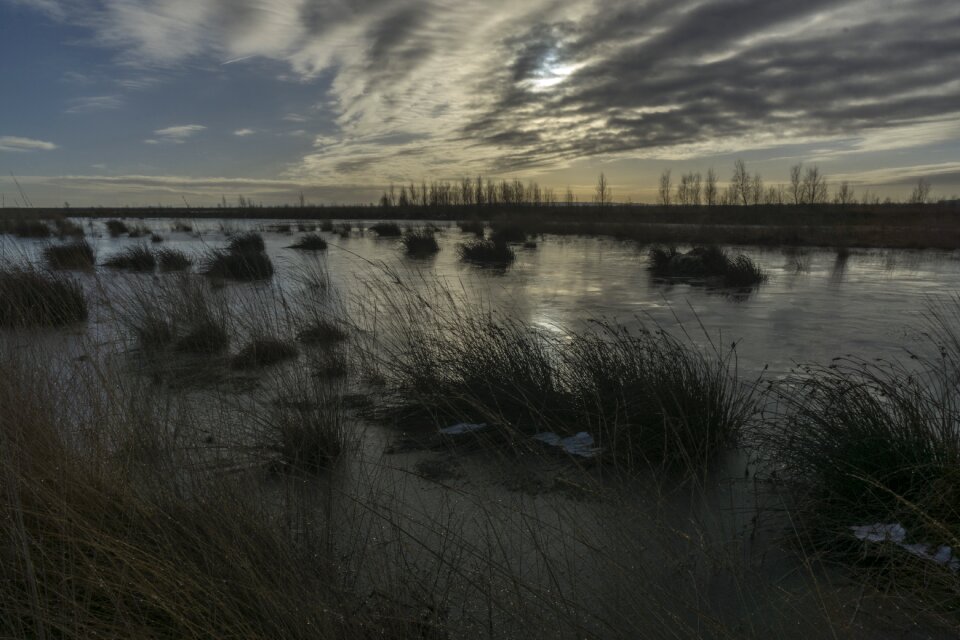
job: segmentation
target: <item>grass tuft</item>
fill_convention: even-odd
[[[163,248],[156,251],[156,258],[162,271],[182,271],[190,268],[193,262],[191,257],[181,250],[169,248]]]
[[[123,234],[129,233],[129,228],[123,221],[115,219],[105,221],[105,225],[109,233],[113,237],[118,237]]]
[[[325,239],[317,233],[307,233],[298,240],[297,242],[290,246],[290,248],[301,250],[322,251],[327,249],[328,245]]]
[[[482,265],[501,266],[507,266],[515,260],[516,256],[513,250],[505,244],[500,244],[487,240],[477,240],[457,245],[457,249],[460,259],[464,261]]]
[[[126,248],[118,253],[105,260],[104,265],[111,268],[122,269],[127,269],[139,272],[152,272],[156,266],[156,258],[149,248],[143,245],[135,245]]]
[[[402,230],[398,224],[391,222],[379,222],[370,226],[369,229],[381,237],[400,237],[402,234]]]
[[[676,248],[653,247],[648,253],[648,269],[654,277],[696,280],[713,281],[729,287],[753,287],[765,281],[766,275],[758,265],[747,256],[739,255],[731,259],[719,246],[699,246],[686,253],[679,253]]]
[[[432,229],[424,229],[406,232],[401,240],[406,254],[412,257],[428,257],[434,255],[441,250]]]
[[[262,236],[253,232],[234,236],[226,249],[212,250],[205,260],[204,274],[213,277],[238,280],[254,280],[269,279],[274,273],[272,262],[264,251],[264,244]]]
[[[0,270],[0,328],[57,327],[82,322],[88,318],[87,304],[82,287],[72,279],[62,274],[40,270],[33,267],[7,267]]]
[[[49,266],[53,269],[78,270],[88,270],[93,268],[97,262],[94,250],[86,240],[80,240],[68,244],[50,245],[44,248],[43,255]]]
[[[460,230],[465,233],[470,233],[478,237],[483,238],[485,231],[485,226],[482,220],[470,220],[468,221],[460,221],[456,224]]]

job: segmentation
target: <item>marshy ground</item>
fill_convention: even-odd
[[[0,240],[5,263],[0,280],[0,423],[4,513],[0,635],[22,637],[588,637],[592,638],[955,637],[960,584],[949,548],[960,548],[960,391],[960,321],[952,295],[960,286],[960,264],[956,252],[723,246],[724,270],[742,254],[764,277],[732,286],[705,273],[657,273],[648,244],[606,238],[543,235],[529,228],[484,229],[490,247],[509,249],[513,260],[479,265],[459,246],[477,242],[477,224],[428,229],[425,222],[376,227],[338,220],[316,226],[299,221],[95,221],[77,220],[94,258],[55,232]],[[589,433],[598,456],[581,457],[545,443],[545,432],[563,438]],[[900,524],[907,538],[864,542],[851,527]],[[441,431],[457,424],[486,425],[454,436]],[[146,243],[141,228],[162,236],[163,244]]]

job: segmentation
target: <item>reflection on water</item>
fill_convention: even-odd
[[[628,323],[647,322],[670,328],[682,324],[695,339],[707,341],[700,327],[720,346],[737,342],[741,371],[758,370],[768,364],[773,375],[783,375],[798,361],[825,362],[838,355],[852,353],[867,357],[893,354],[913,342],[928,296],[944,296],[960,289],[960,264],[952,252],[864,250],[851,253],[817,249],[787,250],[732,247],[756,260],[770,276],[765,284],[748,293],[705,288],[687,283],[654,281],[646,271],[646,250],[636,244],[604,238],[543,236],[536,248],[516,247],[517,261],[506,270],[488,270],[464,264],[457,260],[456,244],[473,238],[454,227],[441,228],[438,237],[442,252],[428,259],[405,258],[395,238],[379,238],[356,223],[351,234],[323,233],[330,245],[325,257],[333,284],[348,295],[381,264],[401,272],[439,276],[468,297],[501,308],[531,324],[557,328],[576,327],[591,319],[602,318]],[[206,220],[193,223],[193,232],[173,231],[170,220],[145,220],[145,225],[166,238],[163,245],[196,254],[224,244],[227,233],[263,227],[268,252],[278,269],[275,285],[290,286],[290,271],[316,257],[287,248],[297,233],[276,232],[275,222]],[[113,253],[143,239],[110,238],[101,222],[86,223],[100,263]],[[37,258],[43,242],[5,238],[0,243],[0,256],[7,259]]]

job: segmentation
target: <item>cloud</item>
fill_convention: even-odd
[[[165,143],[180,144],[184,143],[187,139],[207,129],[202,125],[193,124],[189,125],[178,125],[156,130],[153,132],[156,137],[143,141],[148,144],[161,144]]]
[[[65,113],[72,114],[80,114],[119,109],[123,106],[124,102],[120,96],[112,95],[81,97],[69,100]]]
[[[233,131],[233,136],[244,137],[252,135],[257,132],[253,129],[245,128],[244,128]]]
[[[834,152],[884,152],[954,141],[960,136],[960,80],[960,4],[953,0],[645,0],[486,0],[17,0],[94,32],[99,42],[118,50],[124,65],[149,69],[183,69],[193,60],[219,70],[223,61],[257,58],[287,66],[286,76],[308,83],[322,77],[324,112],[332,112],[337,142],[316,148],[288,168],[289,177],[364,178],[501,171],[530,172],[563,167],[582,159],[669,159],[812,143]],[[183,142],[195,132],[156,136],[154,142]],[[307,121],[301,113],[287,113],[287,122]]]
[[[13,152],[49,151],[59,148],[56,144],[49,142],[23,137],[11,136],[0,136],[0,151]]]

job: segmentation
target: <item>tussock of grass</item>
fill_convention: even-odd
[[[106,221],[105,225],[109,233],[113,237],[117,237],[123,234],[129,233],[129,227],[121,220],[112,219]]]
[[[324,232],[331,232],[335,229],[332,221],[328,219],[320,221],[320,230]]]
[[[231,239],[227,249],[213,250],[207,257],[205,262],[204,273],[209,276],[213,277],[238,280],[257,280],[271,278],[274,272],[273,266],[271,261],[264,251],[264,241],[260,234],[251,232],[235,236]]]
[[[379,222],[370,226],[369,229],[381,237],[400,237],[402,234],[402,230],[398,224],[391,222]]]
[[[279,403],[267,413],[257,426],[259,444],[282,469],[311,473],[317,473],[330,468],[351,445],[356,438],[349,433],[339,399],[328,393],[315,390],[300,398]]]
[[[516,256],[513,250],[505,244],[500,244],[486,240],[477,240],[467,243],[459,244],[457,248],[459,256],[461,260],[477,264],[496,266],[505,266],[510,264],[515,260]]]
[[[156,233],[152,233],[151,236],[151,242],[155,244],[163,243],[164,239],[161,235],[160,235]]]
[[[434,255],[440,251],[440,248],[433,231],[425,229],[423,230],[416,230],[407,232],[403,237],[401,242],[407,255],[413,257],[426,257]]]
[[[260,336],[254,338],[243,347],[231,360],[231,366],[236,369],[254,369],[272,365],[297,356],[298,352],[296,346],[291,342],[268,336]]]
[[[49,238],[52,234],[50,227],[45,223],[39,220],[28,220],[20,219],[13,222],[11,230],[14,235],[19,238],[27,238],[40,239]]]
[[[328,245],[325,239],[317,233],[308,233],[301,237],[297,242],[290,246],[290,248],[301,250],[322,251],[327,249]]]
[[[163,248],[156,251],[156,258],[162,271],[180,271],[189,269],[193,262],[191,257],[181,250],[169,248]]]
[[[149,248],[143,245],[135,245],[126,248],[118,253],[105,260],[104,265],[111,268],[122,269],[127,269],[139,272],[152,272],[156,266],[156,258]]]
[[[178,232],[193,233],[193,227],[192,223],[182,220],[175,220],[171,226],[171,231]]]
[[[82,287],[66,275],[54,272],[43,271],[33,267],[8,267],[0,268],[0,328],[57,327],[84,321],[88,315],[87,303]]]
[[[152,231],[147,227],[139,224],[129,228],[128,237],[133,238],[140,238],[145,236],[152,235]]]
[[[81,238],[85,236],[85,232],[82,226],[81,226],[67,218],[55,218],[54,224],[57,234],[60,238],[65,238],[69,237],[74,238]]]
[[[460,230],[465,233],[470,233],[478,237],[483,238],[485,231],[485,226],[483,222],[479,220],[471,220],[467,221],[460,221],[456,224]]]
[[[88,270],[93,268],[97,262],[94,250],[86,240],[81,240],[66,244],[56,245],[50,245],[44,248],[43,255],[49,266],[53,269],[80,270]]]
[[[766,276],[760,267],[747,256],[739,255],[732,259],[720,248],[716,246],[693,247],[688,253],[680,253],[674,248],[653,247],[648,254],[648,269],[653,276],[665,278],[713,280],[730,287],[749,287],[757,285],[765,280]]]

